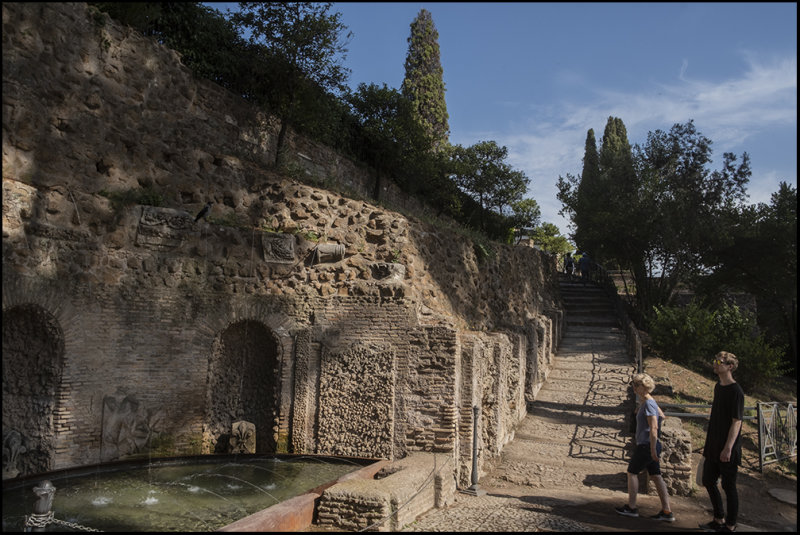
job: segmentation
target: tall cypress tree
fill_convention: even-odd
[[[595,136],[593,129],[589,129],[586,138],[582,173],[577,187],[575,212],[574,221],[576,228],[574,239],[580,250],[596,250],[595,239],[591,233],[596,227],[593,220],[594,212],[593,202],[601,192],[599,157]]]
[[[600,180],[601,186],[596,193],[594,201],[598,223],[603,232],[601,239],[601,245],[595,255],[610,267],[614,264],[626,265],[629,245],[636,222],[631,216],[637,203],[638,184],[633,162],[632,148],[628,140],[626,127],[620,118],[609,117],[605,129],[599,154]]]
[[[414,116],[431,138],[433,150],[438,151],[447,146],[449,134],[448,116],[444,93],[445,92],[438,40],[438,34],[429,11],[422,9],[411,24],[411,33],[408,39],[409,47],[405,65],[405,76],[401,89],[402,93],[412,104]]]

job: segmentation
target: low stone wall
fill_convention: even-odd
[[[290,499],[248,516],[221,528],[217,531],[230,532],[269,532],[292,531],[308,531],[316,515],[316,508],[320,498],[325,489],[335,484],[351,480],[368,480],[373,478],[378,471],[388,465],[389,461],[379,461],[340,477],[337,481],[325,484],[299,496]]]
[[[416,453],[392,463],[377,473],[373,480],[353,479],[335,484],[324,491],[317,508],[317,523],[322,526],[353,531],[397,531],[430,509],[445,507],[453,502],[456,488],[451,457],[446,455]]]
[[[691,456],[691,436],[689,432],[683,429],[681,419],[674,417],[669,417],[662,423],[661,436],[662,450],[660,466],[662,475],[670,495],[685,496],[690,496],[693,491],[693,482]],[[649,479],[645,470],[640,476],[640,488],[647,494],[656,494],[655,486]]]

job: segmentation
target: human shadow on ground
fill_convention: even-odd
[[[571,433],[569,458],[614,462],[620,462],[626,459],[629,435],[625,421],[626,402],[613,407],[599,407],[576,404],[537,401],[528,404],[528,413],[534,417],[562,421],[566,424],[575,426]]]
[[[637,518],[625,517],[617,514],[614,508],[623,504],[625,500],[618,495],[610,495],[606,498],[594,499],[585,496],[577,495],[573,498],[567,499],[544,495],[532,495],[518,496],[490,493],[491,496],[515,499],[524,504],[520,509],[542,514],[549,515],[576,522],[593,531],[645,532],[649,531],[672,532],[698,531],[697,527],[684,527],[676,523],[657,522],[646,516],[651,512],[642,510],[650,505],[640,507],[641,516]],[[653,508],[652,514],[656,513],[657,506]]]
[[[587,474],[583,481],[583,484],[588,487],[595,487],[618,491],[627,492],[627,479],[625,467],[617,474]]]

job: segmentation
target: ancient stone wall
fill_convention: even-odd
[[[473,425],[479,426],[481,470],[499,454],[547,373],[561,331],[555,260],[532,248],[495,245],[491,255],[478,257],[473,240],[447,225],[414,218],[293,179],[272,167],[279,123],[218,86],[192,77],[174,52],[75,3],[3,3],[3,428],[22,433],[27,453],[13,459],[22,474],[145,454],[168,455],[224,451],[233,422],[244,420],[256,424],[256,450],[400,458],[413,451],[448,452],[456,462],[459,484],[469,480]],[[331,177],[355,191],[369,191],[368,171],[319,145],[295,136],[290,161],[304,161],[317,184]],[[207,200],[213,202],[207,219],[194,219]],[[479,419],[473,423],[472,406],[479,406]],[[397,197],[396,206],[414,205]],[[41,383],[35,392],[25,385]]]

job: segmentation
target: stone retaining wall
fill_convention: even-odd
[[[490,256],[477,256],[472,238],[442,222],[427,222],[295,180],[272,167],[278,123],[222,88],[193,77],[174,52],[89,10],[84,3],[3,3],[3,430],[20,432],[25,451],[17,460],[20,475],[141,455],[181,455],[225,450],[232,423],[241,419],[255,423],[258,451],[332,454],[400,459],[414,452],[441,452],[453,458],[453,478],[464,486],[471,468],[472,427],[479,426],[481,468],[500,454],[548,371],[562,328],[554,259],[533,248],[493,245]],[[325,175],[364,184],[358,166],[317,145],[294,138],[295,158],[309,157]],[[213,201],[208,220],[194,218],[207,200]],[[473,422],[471,406],[479,406],[479,421]],[[137,204],[147,197],[161,206]]]

